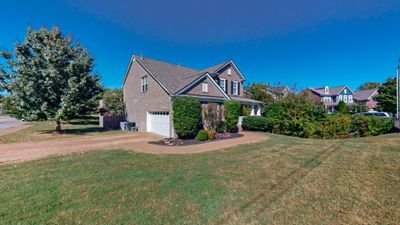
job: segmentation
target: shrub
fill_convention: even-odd
[[[372,135],[371,128],[371,126],[369,118],[363,115],[357,115],[353,117],[352,126],[353,127],[352,129],[355,134],[356,135],[360,137],[364,137]]]
[[[194,137],[197,133],[201,126],[202,116],[202,109],[201,105],[199,101],[192,97],[176,97],[173,101],[172,108],[173,106],[173,122],[175,131],[179,137],[184,138],[189,138]]]
[[[381,118],[373,116],[368,118],[370,122],[371,130],[371,135],[375,136],[378,135],[389,133],[394,127],[394,122],[392,118]]]
[[[240,102],[238,101],[230,100],[226,100],[224,103],[225,121],[227,130],[230,132],[238,132],[238,126],[237,128],[238,119],[240,115]]]
[[[216,130],[218,133],[224,133],[226,130],[226,125],[224,121],[220,121],[217,123]]]
[[[215,139],[216,131],[214,130],[207,130],[208,135],[208,139],[211,140]]]
[[[197,135],[195,139],[199,141],[203,141],[208,140],[208,132],[205,130],[200,130]]]
[[[347,107],[345,102],[341,101],[338,103],[337,111],[340,113],[345,113],[347,111]]]
[[[273,121],[272,119],[261,116],[248,116],[243,118],[242,126],[244,130],[257,131],[267,131],[271,132],[273,128]]]
[[[332,115],[328,117],[327,117],[326,121],[324,121],[323,125],[323,129],[325,129],[326,133],[329,136],[321,138],[343,138],[350,137],[350,136],[352,132],[352,117],[349,115],[339,114],[335,114],[337,115]]]

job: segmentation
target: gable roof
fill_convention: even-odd
[[[244,78],[232,60],[227,60],[218,64],[212,66],[202,70],[200,70],[180,65],[146,57],[144,57],[134,54],[131,59],[129,65],[127,69],[123,83],[125,82],[133,61],[137,61],[167,92],[171,95],[181,90],[201,77],[207,75],[211,76],[217,73],[221,69],[230,63],[239,71],[240,76]]]
[[[329,91],[328,94],[325,94],[325,86],[312,88],[313,87],[307,88],[307,89],[321,96],[335,96],[339,94],[343,89],[348,88],[354,95],[355,93],[346,85],[340,85],[342,86],[333,87],[329,87]]]
[[[363,101],[369,100],[372,96],[376,94],[378,90],[378,88],[374,88],[376,89],[365,90],[357,91],[354,93],[356,94],[355,97],[356,100]]]

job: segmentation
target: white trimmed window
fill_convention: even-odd
[[[347,89],[344,89],[344,94],[347,94]]]
[[[328,94],[329,92],[329,87],[327,86],[325,86],[325,91],[324,89],[325,94]]]
[[[208,83],[202,83],[202,92],[204,93],[208,93]]]
[[[145,77],[144,75],[141,79],[141,92],[146,92],[148,90],[147,75]]]
[[[331,102],[332,98],[330,97],[324,97],[323,100],[325,102]]]
[[[339,102],[343,100],[343,95],[339,95]]]
[[[346,104],[347,102],[347,95],[344,95],[343,100]]]
[[[220,78],[219,84],[221,88],[225,93],[226,91],[226,79],[222,78]]]
[[[353,102],[353,97],[354,96],[350,95],[348,97],[348,102],[351,103]]]
[[[232,81],[232,94],[234,95],[238,95],[238,82],[236,81]]]

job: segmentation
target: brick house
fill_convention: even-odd
[[[322,101],[329,112],[334,112],[340,101],[342,101],[346,103],[347,104],[353,104],[354,102],[354,96],[356,95],[348,86],[344,85],[342,86],[332,87],[326,86],[318,87],[314,88],[310,87],[302,91],[305,92],[305,91],[309,92],[309,98],[310,98],[317,101]]]
[[[245,78],[232,59],[201,70],[196,69],[136,55],[132,55],[123,82],[124,100],[127,120],[135,123],[139,131],[143,131],[155,133],[167,137],[175,137],[172,120],[172,101],[175,96],[190,96],[197,99],[205,106],[210,103],[217,103],[222,109],[224,100],[238,100],[242,105],[251,106],[251,115],[261,115],[262,102],[257,101],[243,97],[243,84]]]
[[[369,109],[375,109],[377,105],[377,100],[376,102],[375,98],[378,94],[378,88],[374,88],[376,89],[355,91],[355,95],[354,99],[356,103],[362,103],[366,105]]]

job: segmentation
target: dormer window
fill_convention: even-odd
[[[344,89],[344,94],[347,94],[347,89]]]
[[[232,74],[232,70],[233,69],[229,68],[227,70],[227,75],[231,76],[230,75]]]
[[[329,94],[329,87],[327,86],[325,86],[325,94]]]

